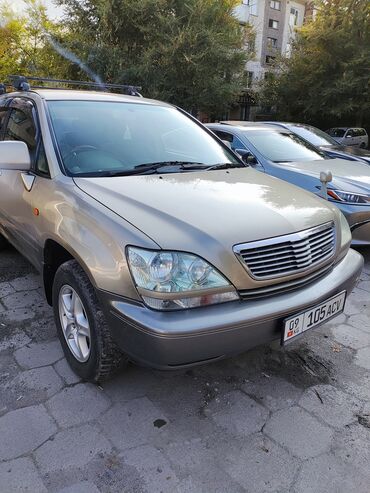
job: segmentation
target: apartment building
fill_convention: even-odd
[[[253,120],[257,118],[259,109],[256,105],[252,94],[256,89],[260,80],[273,70],[272,65],[277,55],[290,56],[291,50],[291,44],[297,28],[302,26],[305,18],[307,0],[241,0],[240,5],[236,7],[235,14],[241,23],[249,23],[254,27],[255,35],[254,58],[246,64],[246,88],[239,102],[239,107],[230,111],[228,117],[232,119]]]

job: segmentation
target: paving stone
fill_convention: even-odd
[[[170,466],[167,460],[161,452],[152,446],[144,445],[137,448],[129,449],[122,454],[122,457],[125,463],[135,467],[146,485],[149,493],[172,493],[176,490],[178,482],[176,475]]]
[[[10,294],[15,292],[15,289],[7,282],[1,282],[0,285],[0,299]]]
[[[220,469],[215,470],[212,468],[210,473],[207,471],[200,475],[189,476],[180,482],[176,491],[176,493],[223,493],[227,492],[234,493],[245,493],[247,490],[235,482]]]
[[[348,466],[330,454],[326,454],[315,458],[310,459],[304,463],[297,480],[294,490],[295,493],[369,493],[369,478],[361,474],[358,469]]]
[[[245,489],[230,477],[224,470],[224,456],[223,447],[218,450],[214,443],[213,444],[199,438],[188,441],[173,443],[169,444],[163,451],[168,458],[172,467],[180,481],[177,492],[186,493],[224,493],[229,491],[233,493],[245,493]],[[222,448],[221,457],[219,452]]]
[[[60,427],[68,427],[88,422],[95,419],[110,407],[110,401],[98,387],[91,384],[82,383],[72,387],[66,388],[47,402],[47,406],[50,412]]]
[[[361,470],[370,474],[370,428],[359,423],[358,424],[347,427],[339,432],[333,445],[334,454],[344,462]],[[362,413],[359,414],[365,417],[365,413],[368,413],[370,419],[370,409]]]
[[[217,403],[216,400],[211,402],[208,408],[211,417],[216,424],[229,432],[238,436],[242,435],[247,436],[260,430],[265,423],[268,416],[268,411],[245,394],[239,391],[232,391],[221,397]]]
[[[34,290],[35,291],[25,291],[13,293],[6,296],[2,298],[2,302],[7,309],[12,309],[29,307],[33,307],[43,302],[44,301],[42,297],[38,292]]]
[[[9,283],[15,291],[29,291],[41,288],[42,287],[42,283],[41,278],[39,275],[29,274],[24,276],[16,278],[10,281],[9,282]]]
[[[132,399],[146,396],[148,392],[158,389],[161,385],[161,381],[160,377],[155,376],[152,370],[145,368],[138,367],[131,365],[126,369],[117,375],[111,380],[103,383],[102,385],[107,395],[111,398],[113,402],[126,402]]]
[[[370,347],[366,347],[359,350],[355,358],[355,364],[364,368],[368,370],[370,370]]]
[[[370,333],[370,316],[367,314],[359,313],[361,314],[356,314],[349,317],[348,319],[348,323],[352,326],[361,330],[365,332]]]
[[[368,312],[369,310],[368,304],[369,298],[369,293],[361,289],[357,289],[355,288],[347,299],[344,310],[344,314],[351,315],[357,314],[363,312]]]
[[[61,379],[52,367],[48,365],[48,367],[37,368],[30,370],[24,371],[14,378],[10,385],[19,395],[23,395],[23,397],[34,402],[39,402],[47,399],[51,397],[63,388],[63,383]]]
[[[65,358],[64,358],[60,360],[54,365],[56,372],[60,375],[67,385],[70,385],[75,384],[81,381],[80,377],[76,375],[73,371]]]
[[[34,318],[36,314],[34,310],[30,308],[16,308],[14,309],[9,309],[1,316],[5,319],[3,320],[11,321],[14,325],[14,323],[18,323],[30,320]]]
[[[72,485],[64,488],[58,491],[58,493],[99,493],[97,486],[92,483],[88,481],[85,481]]]
[[[12,331],[11,335],[6,336],[0,339],[0,351],[4,351],[9,349],[13,350],[18,349],[31,343],[31,340],[27,334],[22,331],[15,330],[17,331]],[[0,328],[1,331],[1,325]]]
[[[27,458],[22,458],[14,460],[8,462],[0,463],[0,491],[3,493],[47,493],[47,490],[42,481],[31,459]]]
[[[308,411],[317,416],[330,425],[336,427],[342,427],[358,420],[356,417],[362,406],[361,402],[357,399],[329,385],[319,385],[307,389],[298,404]]]
[[[357,284],[357,288],[362,289],[369,292],[370,290],[370,281],[368,280],[362,280]]]
[[[232,453],[226,453],[223,466],[230,476],[246,489],[249,493],[265,493],[269,492],[273,493],[280,491],[284,492],[288,491],[298,469],[299,465],[299,461],[293,457],[280,447],[264,436],[260,433],[250,436],[241,447],[236,448]]]
[[[356,350],[370,345],[370,334],[349,325],[342,324],[332,330],[333,335],[336,341],[344,346],[349,347]]]
[[[272,411],[275,411],[292,406],[298,401],[302,394],[302,389],[298,388],[289,382],[281,378],[273,376],[267,378],[263,376],[254,381],[249,381],[242,385],[242,390],[252,397],[261,402],[265,406]]]
[[[40,445],[57,431],[55,424],[42,405],[38,405],[12,411],[1,417],[0,418],[0,460],[5,460],[14,458],[22,455],[28,453]]]
[[[264,433],[268,436],[287,449],[294,455],[301,458],[307,458],[316,456],[323,453],[330,447],[333,434],[332,430],[319,422],[304,410],[296,406],[289,409],[279,411],[273,415],[264,428]]]
[[[53,340],[55,341],[34,344],[30,344],[18,350],[14,353],[14,357],[20,366],[26,369],[30,369],[38,367],[51,365],[63,357],[63,352],[58,340]]]
[[[165,450],[165,453],[173,466],[177,469],[180,477],[195,471],[198,471],[205,468],[205,464],[215,462],[217,453],[208,443],[208,441],[199,437],[194,439],[170,443]]]
[[[103,454],[107,453],[111,450],[111,446],[105,437],[97,431],[96,427],[87,424],[59,432],[53,439],[48,441],[38,448],[34,454],[38,466],[43,473],[51,473],[59,470],[71,468],[81,468],[87,464],[98,454]]]
[[[151,401],[145,397],[134,399],[126,403],[120,403],[116,404],[105,414],[99,420],[106,435],[113,443],[117,448],[121,450],[149,443],[157,437],[165,427],[168,420],[159,409],[155,407]],[[155,426],[155,422],[159,424],[164,426]]]

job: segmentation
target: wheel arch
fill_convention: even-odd
[[[77,261],[88,277],[93,284],[90,274],[83,261],[73,252],[58,242],[52,239],[47,239],[44,245],[43,260],[43,267],[42,271],[44,288],[46,299],[49,305],[52,306],[52,291],[55,275],[59,267],[66,262],[70,260],[74,260]]]

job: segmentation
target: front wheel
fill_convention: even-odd
[[[366,147],[365,141],[364,143],[363,141],[360,145],[360,148],[365,149]]]
[[[83,269],[79,265],[77,261],[71,260],[60,266],[56,273],[53,285],[53,304],[54,316],[58,334],[66,358],[75,373],[85,380],[96,382],[108,379],[120,368],[128,362],[127,358],[119,349],[112,338],[111,333],[99,304],[95,291]]]

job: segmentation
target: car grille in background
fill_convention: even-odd
[[[336,238],[334,223],[328,223],[323,225],[296,233],[279,237],[238,245],[234,247],[234,251],[246,266],[254,278],[259,280],[270,279],[292,275],[308,270],[312,270],[315,266],[319,266],[325,261],[334,255]]]

